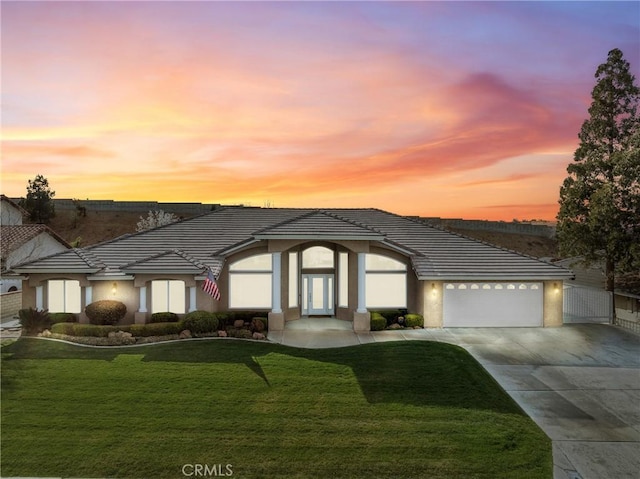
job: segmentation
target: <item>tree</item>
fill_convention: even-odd
[[[167,213],[161,210],[154,211],[149,211],[147,218],[140,217],[140,221],[137,223],[136,230],[138,232],[140,232],[154,228],[168,224],[178,221],[178,219],[173,213]]]
[[[53,202],[53,198],[56,193],[50,189],[47,179],[41,175],[37,175],[34,180],[28,180],[27,193],[26,198],[20,202],[21,206],[29,213],[30,220],[34,222],[48,224],[55,215],[55,207]]]
[[[601,262],[605,266],[606,286],[607,291],[614,291],[616,273],[628,271],[640,264],[640,121],[638,109],[640,101],[640,91],[620,49],[610,50],[606,62],[598,67],[595,74],[596,84],[592,92],[592,102],[588,111],[590,116],[583,124],[578,136],[581,142],[574,154],[574,160],[567,168],[568,175],[560,190],[560,207],[558,215],[557,234],[561,254],[567,256],[582,256],[586,263]]]

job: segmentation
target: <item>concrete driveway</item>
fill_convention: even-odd
[[[464,328],[458,329],[386,331],[360,334],[334,329],[318,331],[301,323],[278,334],[270,333],[270,340],[292,346],[317,348],[344,346],[374,342],[404,340],[431,340],[456,344],[469,351],[553,441],[554,479],[640,479],[640,337],[617,327],[601,324],[576,324],[555,328]]]

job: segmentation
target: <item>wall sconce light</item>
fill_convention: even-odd
[[[116,295],[117,291],[117,283],[114,282],[112,285],[112,289],[111,291],[113,295]]]
[[[432,283],[432,295],[435,296],[437,295],[437,292],[435,283]]]
[[[554,291],[556,294],[559,293],[559,288],[558,283],[554,283]]]

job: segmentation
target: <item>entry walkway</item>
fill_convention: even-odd
[[[601,324],[574,324],[556,328],[475,328],[407,330],[353,333],[350,323],[341,324],[325,323],[335,329],[321,329],[323,319],[313,319],[311,324],[291,322],[283,332],[269,332],[270,341],[290,346],[306,348],[332,348],[377,342],[411,340],[439,341],[457,345],[467,350],[553,441],[554,479],[638,479],[640,468],[640,336],[613,326]],[[346,325],[350,328],[338,330],[334,327]]]

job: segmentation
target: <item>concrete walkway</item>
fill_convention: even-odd
[[[640,336],[605,324],[576,324],[555,328],[478,328],[409,330],[356,333],[350,330],[351,324],[335,320],[304,319],[288,323],[284,332],[269,332],[270,341],[295,347],[310,348],[341,347],[376,342],[407,340],[441,341],[463,347],[482,365],[553,441],[554,479],[640,479]]]

